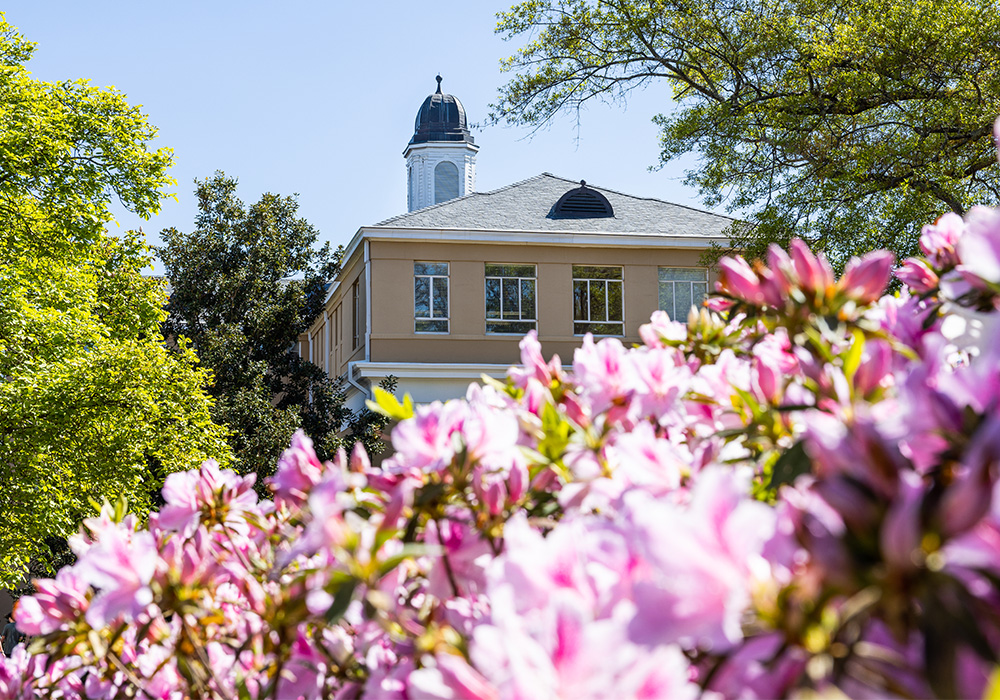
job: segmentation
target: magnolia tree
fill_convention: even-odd
[[[323,465],[299,433],[270,481],[274,501],[258,501],[252,479],[209,464],[167,477],[162,510],[142,526],[119,506],[88,520],[71,544],[79,559],[18,603],[15,620],[34,640],[0,663],[0,698],[408,698],[475,699],[771,697],[979,697],[990,691],[1000,640],[1000,210],[974,208],[963,218],[950,214],[923,230],[921,258],[904,261],[897,274],[905,289],[883,297],[894,258],[884,251],[851,261],[840,280],[799,240],[753,268],[740,258],[721,261],[718,294],[683,324],[658,313],[641,329],[642,347],[586,337],[567,372],[556,356],[546,363],[534,333],[522,340],[522,366],[510,370],[506,382],[471,386],[465,399],[414,407],[382,393],[377,405],[395,420],[392,457],[375,469],[361,448]]]

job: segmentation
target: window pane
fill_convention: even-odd
[[[486,327],[487,333],[509,333],[524,334],[536,327],[535,321],[487,321]]]
[[[491,277],[535,277],[535,265],[514,265],[492,264],[486,264],[486,276]]]
[[[707,296],[707,282],[693,283],[694,303],[700,307]]]
[[[586,266],[573,266],[573,277],[584,279],[622,279],[622,267]]]
[[[623,324],[619,323],[574,323],[574,334],[578,335],[582,335],[588,332],[598,335],[623,335]]]
[[[706,281],[706,269],[702,268],[658,268],[659,281]]]
[[[606,284],[602,281],[593,281],[588,283],[590,294],[590,321],[608,321],[606,304],[607,300]]]
[[[430,290],[430,278],[424,277],[415,277],[414,300],[416,317],[426,317],[430,315],[430,303],[429,298]]]
[[[521,280],[521,290],[522,318],[527,319],[536,319],[535,288],[535,280]]]
[[[433,316],[444,318],[448,317],[448,282],[447,278],[435,277],[433,280]]]
[[[519,284],[517,279],[504,279],[502,283],[503,287],[503,319],[516,320],[520,319],[519,302]]]
[[[416,262],[414,265],[415,275],[439,275],[448,276],[448,263],[438,263]]]
[[[441,161],[435,168],[435,204],[441,203],[458,197],[459,193],[459,172],[456,165],[447,161]]]
[[[673,319],[675,315],[674,302],[674,283],[669,281],[661,281],[659,284],[659,289],[658,308],[664,311]]]
[[[608,321],[623,321],[623,312],[622,283],[615,281],[607,283],[608,303]]]
[[[574,320],[581,321],[587,321],[589,317],[588,296],[587,291],[588,283],[585,281],[575,281],[573,287],[574,313]]]
[[[448,333],[448,320],[417,320],[415,323],[415,330],[418,332],[435,332]]]
[[[689,312],[693,302],[690,283],[679,283],[675,285],[676,289],[676,308],[677,320],[682,322],[686,321]]]
[[[499,279],[487,279],[485,288],[486,300],[486,318],[500,318],[501,314],[501,302],[500,297],[501,283]]]

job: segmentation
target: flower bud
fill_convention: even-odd
[[[913,291],[918,294],[923,294],[931,291],[937,287],[939,283],[938,275],[932,270],[926,262],[916,258],[908,258],[902,265],[900,269],[895,272],[896,277]]]
[[[892,252],[881,250],[866,254],[860,258],[851,258],[838,285],[847,297],[863,304],[871,303],[880,297],[889,281],[894,257]]]

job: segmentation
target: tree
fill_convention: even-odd
[[[676,110],[654,117],[661,130],[661,164],[690,151],[700,155],[699,166],[688,173],[687,183],[698,187],[706,203],[745,213],[745,224],[733,230],[734,245],[757,257],[770,240],[785,244],[794,236],[808,239],[841,266],[851,253],[887,246],[902,256],[914,254],[921,225],[949,210],[961,214],[973,204],[996,202],[1000,195],[1000,171],[993,156],[991,126],[1000,110],[1000,20],[993,0],[609,0],[529,0],[501,14],[497,32],[509,39],[528,35],[529,42],[501,66],[514,74],[492,107],[490,120],[537,127],[564,110],[578,110],[591,100],[622,101],[634,90],[663,82],[671,89]]]
[[[165,298],[161,282],[140,275],[151,257],[139,234],[111,237],[103,229],[113,219],[107,207],[113,196],[143,217],[157,212],[172,156],[167,148],[151,152],[146,145],[157,132],[119,92],[90,86],[86,81],[47,83],[32,79],[24,67],[35,48],[0,17],[0,280],[0,585],[16,583],[32,559],[43,565],[60,547],[57,540],[75,531],[95,500],[127,498],[138,515],[147,512],[167,473],[195,466],[210,455],[227,462],[228,452],[221,429],[210,421],[207,376],[189,350],[168,351],[159,332]]]
[[[343,442],[337,434],[353,417],[345,407],[339,386],[319,367],[292,352],[297,340],[323,308],[328,282],[337,273],[341,250],[331,251],[329,244],[317,247],[318,231],[298,214],[297,200],[268,193],[248,209],[236,196],[237,180],[219,172],[195,185],[200,210],[191,234],[168,228],[161,233],[165,245],[159,252],[172,286],[165,331],[168,336],[190,338],[195,351],[215,375],[213,417],[231,430],[231,442],[243,473],[256,472],[260,477],[270,475],[295,430],[301,426],[313,439],[322,456],[331,456]]]

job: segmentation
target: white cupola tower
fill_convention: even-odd
[[[408,211],[413,211],[475,192],[475,158],[479,149],[469,131],[464,107],[456,97],[441,92],[442,77],[437,75],[437,91],[425,99],[416,116],[414,133],[403,154],[406,160]]]

